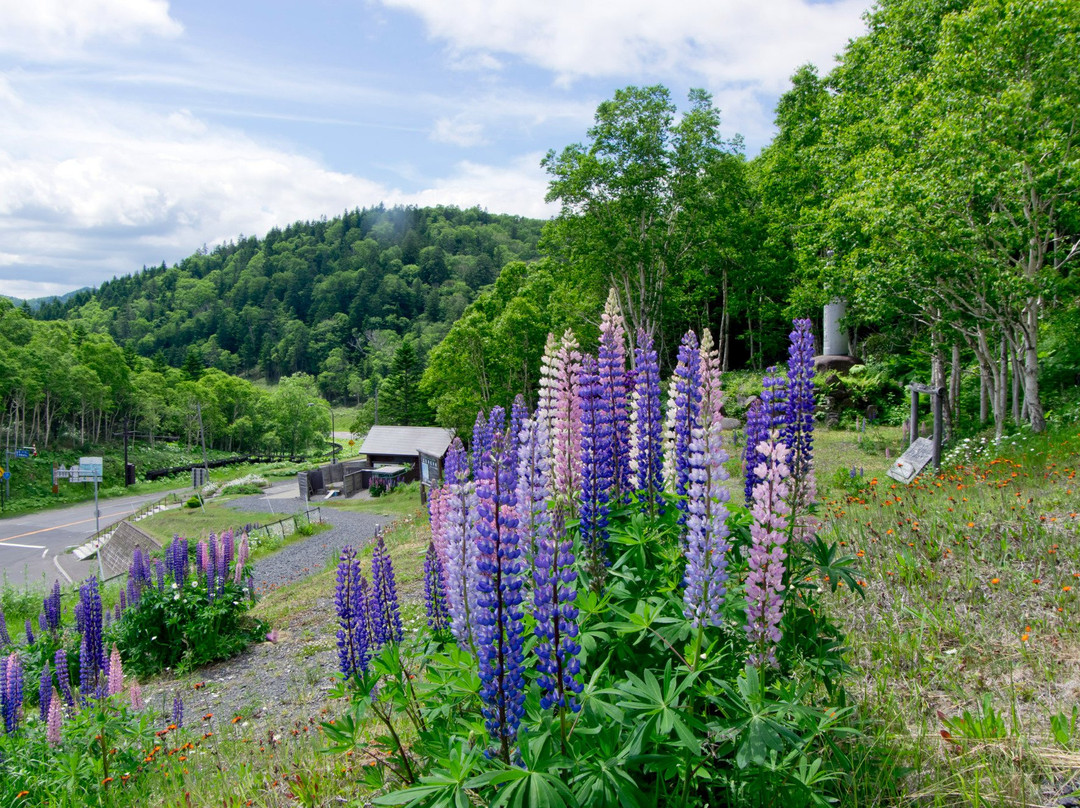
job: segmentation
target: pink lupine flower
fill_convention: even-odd
[[[46,725],[46,737],[47,741],[50,745],[55,746],[59,744],[61,739],[61,728],[63,721],[63,715],[61,705],[61,700],[58,694],[54,690],[49,708]]]
[[[783,548],[787,540],[789,515],[787,478],[790,470],[786,463],[790,451],[774,431],[768,439],[755,447],[764,460],[753,470],[759,481],[753,488],[751,512],[753,517],[748,574],[745,587],[748,623],[746,627],[749,638],[756,648],[750,655],[749,665],[777,667],[775,648],[781,638],[780,624],[784,597],[783,577],[787,555]]]
[[[123,692],[123,674],[121,657],[116,644],[114,643],[109,662],[108,676],[107,695],[111,696]]]

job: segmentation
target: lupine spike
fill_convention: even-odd
[[[35,644],[35,637],[32,628],[32,622],[28,617],[25,621],[25,630],[27,645],[31,646]]]
[[[2,713],[6,734],[12,734],[17,730],[23,701],[23,674],[21,660],[18,653],[13,652],[5,661],[4,669],[0,678],[0,691],[3,695]]]
[[[236,585],[240,585],[243,578],[244,571],[250,555],[248,536],[246,532],[242,534],[242,537],[236,555],[236,562],[234,571],[233,580]]]
[[[447,630],[449,623],[449,617],[446,606],[446,595],[443,572],[437,551],[432,541],[425,556],[424,572],[425,602],[428,626],[435,632],[441,633]]]
[[[53,696],[50,700],[46,721],[46,739],[48,744],[52,746],[60,745],[61,737],[61,731],[63,720],[63,715],[59,700],[54,691]]]
[[[368,611],[360,579],[362,578],[360,564],[352,547],[346,544],[341,553],[337,573],[337,587],[335,591],[335,603],[338,619],[337,641],[339,652],[339,669],[346,678],[367,672],[369,659],[368,626]]]
[[[559,342],[553,333],[549,332],[541,362],[538,399],[537,408],[535,418],[544,422],[548,443],[546,450],[547,457],[553,456],[554,424],[557,409],[558,389],[558,362]]]
[[[61,591],[59,581],[55,581],[51,593],[45,598],[43,603],[47,626],[50,631],[56,631],[60,629],[61,615]],[[2,611],[0,611],[0,624],[3,624],[3,618]],[[0,635],[0,647],[4,644],[2,635]]]
[[[483,461],[483,457],[490,449],[492,438],[490,422],[484,415],[483,411],[478,411],[474,425],[471,450],[471,464],[474,476],[477,470]]]
[[[553,456],[553,489],[561,507],[566,507],[576,499],[580,484],[581,418],[580,401],[577,388],[582,358],[577,342],[571,331],[567,330],[564,335],[553,368],[556,385],[555,409],[552,424]]]
[[[674,396],[669,405],[674,414],[674,461],[675,493],[679,498],[677,506],[681,512],[678,523],[685,524],[689,506],[685,499],[688,491],[690,466],[689,459],[689,448],[694,430],[700,427],[701,417],[700,351],[697,336],[689,330],[683,337],[678,354],[678,361],[673,378]]]
[[[794,521],[793,534],[797,540],[810,540],[817,526],[817,521],[809,510],[816,500],[816,481],[813,462],[813,438],[815,405],[813,379],[814,373],[812,328],[810,319],[796,319],[790,338],[785,426],[783,439],[791,451],[791,507]]]
[[[445,467],[448,502],[446,528],[447,564],[445,572],[447,581],[447,605],[451,620],[451,630],[460,646],[476,653],[475,641],[478,573],[476,566],[476,501],[475,482],[468,480],[468,468],[464,450],[459,439],[455,437],[448,451]]]
[[[8,631],[6,618],[2,606],[0,606],[0,648],[11,645],[11,639]]]
[[[509,467],[505,433],[494,435],[492,448],[485,456],[477,475],[478,518],[477,567],[480,578],[478,586],[477,647],[480,662],[481,696],[486,727],[497,747],[496,754],[509,764],[524,709],[522,579],[517,517],[515,511],[516,489],[516,470]]]
[[[403,638],[403,629],[396,589],[396,583],[391,559],[382,535],[378,535],[372,559],[372,591],[376,622],[373,626],[376,646],[380,647],[389,642],[401,642]]]
[[[174,697],[172,716],[172,723],[175,727],[180,728],[184,727],[184,704],[181,696],[179,692],[177,692]]]
[[[631,414],[632,426],[632,467],[634,472],[633,487],[640,495],[643,510],[648,513],[664,513],[663,483],[663,454],[661,410],[661,392],[658,359],[654,346],[652,335],[644,331],[638,331],[635,352],[635,364],[634,389]]]
[[[593,586],[598,589],[602,585],[607,559],[608,519],[610,512],[610,493],[612,486],[613,456],[611,416],[609,403],[603,393],[597,373],[597,360],[590,355],[583,358],[578,387],[582,410],[580,531],[583,544],[586,549]]]
[[[552,529],[545,532],[539,540],[533,575],[534,583],[534,613],[536,624],[534,631],[539,640],[535,650],[537,655],[542,709],[568,709],[574,712],[581,710],[576,698],[583,688],[579,675],[580,669],[577,619],[579,612],[575,604],[577,594],[574,567],[573,542],[569,540],[560,519],[557,515]]]
[[[748,573],[745,585],[748,623],[746,628],[750,641],[755,646],[748,663],[757,666],[777,666],[775,648],[781,638],[780,624],[782,613],[786,554],[784,548],[787,538],[789,508],[787,503],[788,489],[786,479],[790,471],[786,462],[790,451],[774,432],[756,448],[762,460],[754,473],[758,481],[753,492],[751,538]]]
[[[606,399],[611,419],[612,461],[612,501],[621,502],[631,489],[630,436],[629,388],[626,365],[626,329],[619,305],[616,290],[611,288],[601,319],[597,369],[602,396]]]
[[[763,390],[759,402],[755,402],[748,413],[746,429],[747,441],[744,456],[744,464],[746,476],[745,491],[747,504],[751,504],[753,488],[761,481],[754,474],[763,459],[756,447],[766,441],[773,432],[784,427],[786,416],[786,384],[784,379],[778,376],[777,367],[769,367],[763,380]]]
[[[551,513],[548,508],[548,501],[551,495],[551,485],[550,476],[551,464],[547,422],[538,413],[536,417],[525,421],[519,435],[517,497],[517,507],[522,547],[526,561],[532,569],[540,542],[547,538],[550,529]]]
[[[721,444],[722,424],[719,415],[719,357],[713,354],[710,337],[703,341],[701,383],[702,425],[694,429],[689,448],[689,466],[687,504],[687,534],[685,547],[686,561],[684,599],[684,614],[694,628],[722,624],[721,605],[726,594],[728,537],[726,504],[730,495],[725,483],[729,476],[724,466],[728,457]]]
[[[39,707],[40,717],[42,721],[47,721],[50,707],[50,702],[54,692],[52,686],[52,675],[50,665],[47,659],[42,669],[39,685]]]
[[[108,671],[107,690],[107,695],[111,696],[123,692],[123,673],[121,657],[116,644],[114,642],[110,658]]]
[[[133,681],[130,687],[130,700],[131,708],[136,711],[140,711],[144,708],[145,704],[140,686],[138,681]]]
[[[72,690],[70,672],[66,651],[62,648],[57,650],[54,658],[57,678],[64,701],[69,708],[74,708],[75,704],[74,696]]]

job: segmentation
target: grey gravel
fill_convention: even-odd
[[[331,530],[313,535],[306,540],[292,543],[270,556],[260,559],[255,563],[253,572],[256,594],[261,594],[319,571],[336,562],[342,548],[350,544],[358,550],[374,538],[377,528],[389,524],[392,516],[344,511],[324,506],[320,510],[322,520],[332,526]],[[252,496],[238,499],[229,503],[229,507],[242,511],[265,512],[268,503],[264,497]],[[299,512],[305,508],[302,498],[273,500],[274,509],[287,515]]]

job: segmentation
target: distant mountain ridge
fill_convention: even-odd
[[[538,259],[538,243],[544,222],[517,216],[491,214],[479,209],[394,207],[353,210],[333,219],[297,223],[268,233],[265,238],[244,237],[211,250],[204,248],[174,265],[149,268],[40,305],[34,316],[40,320],[74,320],[89,332],[107,332],[124,349],[175,367],[216,367],[229,373],[273,380],[302,371],[317,377],[325,396],[361,400],[361,387],[377,384],[404,338],[411,339],[420,365],[482,288],[493,283],[506,263]]]
[[[81,293],[94,291],[92,287],[83,287],[61,295],[57,295],[26,299],[22,299],[7,295],[0,295],[2,297],[10,301],[17,306],[22,306],[27,303],[31,310],[37,312],[44,304],[55,303],[64,304]]]

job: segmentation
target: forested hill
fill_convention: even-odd
[[[274,379],[302,371],[318,377],[323,392],[334,399],[356,394],[382,360],[391,360],[405,334],[410,336],[421,357],[440,340],[481,288],[493,282],[507,261],[535,259],[542,221],[450,207],[414,208],[378,208],[350,211],[337,219],[298,223],[268,232],[265,238],[244,237],[211,250],[202,249],[174,266],[153,268],[109,281],[95,291],[79,293],[68,301],[47,303],[35,313],[36,318],[80,321],[89,332],[108,332],[120,346],[177,367],[187,364]]]

